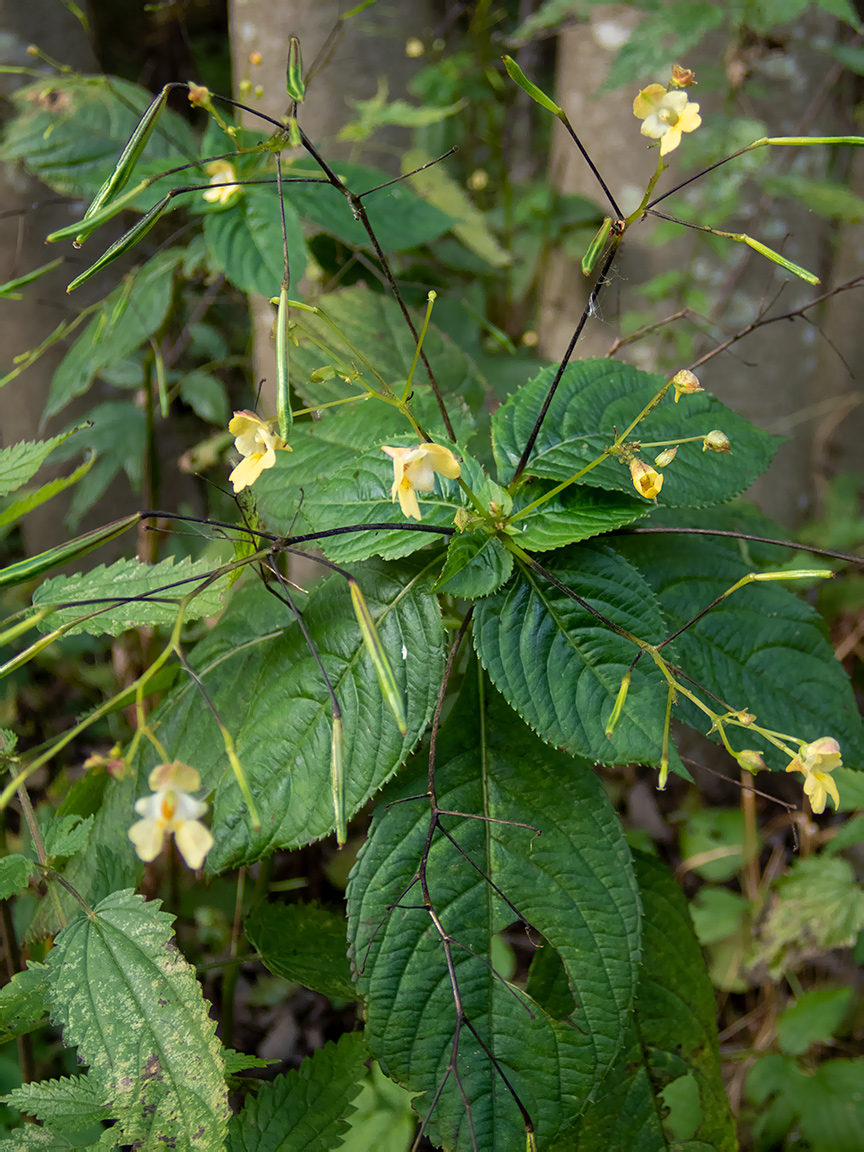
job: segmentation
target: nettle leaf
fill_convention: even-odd
[[[643,853],[633,854],[643,908],[642,967],[627,1044],[603,1084],[597,1098],[574,1128],[554,1148],[563,1152],[604,1152],[611,1148],[656,1152],[682,1147],[718,1152],[736,1152],[738,1143],[721,1073],[714,996],[682,892],[664,867]]]
[[[33,606],[40,608],[58,604],[57,610],[39,624],[40,631],[47,633],[64,624],[105,608],[104,601],[119,599],[130,601],[110,606],[70,629],[68,634],[117,635],[130,627],[163,625],[171,627],[176,619],[178,601],[204,583],[214,570],[211,561],[182,559],[175,564],[172,556],[156,565],[143,564],[134,559],[120,560],[107,567],[100,565],[87,573],[55,577],[44,582],[33,594]],[[190,620],[214,614],[221,610],[226,577],[212,582],[188,604],[185,619]],[[75,606],[62,608],[72,601]]]
[[[175,267],[185,254],[182,248],[171,248],[156,255],[145,264],[127,274],[122,283],[100,304],[94,317],[68,351],[54,374],[44,415],[45,419],[57,413],[74,398],[85,393],[101,370],[126,357],[157,331],[164,321],[171,303],[171,284]]]
[[[48,981],[48,969],[46,965],[28,961],[27,968],[15,974],[0,990],[0,1045],[16,1037],[31,1032],[46,1022],[50,1008]]]
[[[33,860],[19,854],[11,854],[0,859],[0,899],[7,899],[27,887],[35,866]]]
[[[128,890],[113,893],[94,908],[92,917],[83,917],[61,932],[48,956],[52,987],[53,1019],[63,1026],[66,1045],[77,1045],[79,1057],[106,1089],[113,1113],[119,1116],[125,1143],[153,1144],[160,1140],[179,1150],[220,1148],[225,1138],[229,1110],[220,1045],[194,970],[174,946],[171,930],[173,918],[159,911],[159,901],[148,902]]]
[[[417,195],[407,181],[393,184],[364,198],[364,207],[381,248],[387,252],[411,249],[430,242],[449,229],[455,221],[451,215]],[[346,197],[330,184],[316,185],[286,182],[283,187],[284,198],[287,205],[312,223],[312,232],[323,231],[352,246],[371,247],[371,241],[361,222],[355,218]],[[391,181],[393,175],[370,167],[340,161],[332,166],[339,177],[356,195]],[[320,170],[311,168],[305,159],[302,163],[303,174],[321,176]],[[300,169],[285,165],[285,175],[300,175]]]
[[[396,300],[358,285],[327,295],[323,307],[332,323],[347,339],[341,342],[330,325],[312,313],[292,312],[292,319],[298,326],[294,333],[300,345],[290,349],[292,385],[310,406],[357,395],[359,389],[380,390],[380,382],[354,355],[352,347],[361,353],[387,383],[405,385],[414,357],[416,344]],[[484,382],[471,358],[438,329],[432,322],[427,329],[423,347],[454,422],[468,408],[478,410],[484,398]],[[350,385],[337,376],[328,381],[310,382],[309,377],[327,363],[339,369],[347,365],[358,373],[358,380]],[[429,391],[428,377],[421,361],[413,377],[413,390],[420,396]],[[418,333],[423,319],[423,310],[417,309],[412,314]],[[314,343],[306,332],[322,343]],[[334,350],[329,357],[325,348]]]
[[[84,1134],[61,1132],[29,1124],[21,1128],[15,1129],[8,1138],[0,1140],[0,1152],[87,1152],[95,1149],[108,1147],[105,1132],[99,1142],[95,1143],[85,1130]]]
[[[495,592],[509,577],[513,568],[514,558],[498,537],[482,530],[456,535],[451,538],[444,567],[436,585],[437,589],[449,595],[474,599]]]
[[[254,910],[246,920],[245,931],[250,942],[262,955],[262,961],[271,972],[334,998],[353,1000],[356,996],[347,957],[346,926],[344,917],[314,904],[298,903],[291,904],[267,903]]]
[[[478,813],[486,820],[444,815],[441,822],[461,850],[439,832],[433,838],[428,863],[429,890],[445,930],[453,940],[453,966],[465,1012],[534,1122],[539,1147],[578,1117],[618,1054],[636,988],[639,940],[639,903],[630,858],[617,817],[601,785],[586,762],[576,762],[536,740],[490,688],[488,702],[469,690],[439,739],[436,786],[440,807],[459,813]],[[349,930],[358,986],[366,1002],[366,1041],[388,1075],[423,1097],[413,1104],[423,1115],[442,1086],[429,1126],[429,1138],[455,1151],[477,1146],[503,1152],[524,1152],[526,1136],[521,1117],[509,1091],[466,1026],[460,1031],[457,1056],[459,1083],[446,1074],[453,1047],[456,1013],[440,938],[413,887],[429,824],[428,806],[421,801],[391,804],[426,790],[426,766],[419,757],[415,772],[385,794],[348,884]],[[569,1019],[556,1020],[526,994],[493,972],[492,938],[517,917],[498,896],[490,880],[560,956],[576,1008]],[[529,823],[520,829],[497,821]],[[469,1121],[459,1087],[471,1107]]]
[[[753,712],[762,726],[799,736],[808,742],[827,735],[838,740],[848,765],[864,768],[864,731],[849,681],[824,633],[824,626],[817,612],[788,588],[775,583],[759,583],[738,590],[675,640],[677,655],[685,672],[732,706]],[[633,536],[616,540],[616,551],[639,569],[653,589],[673,631],[684,624],[754,567],[744,564],[736,540],[727,543],[702,537],[690,540],[685,536]],[[769,765],[785,768],[788,758],[749,730],[730,730],[733,746],[761,748]],[[680,714],[690,725],[703,731],[708,725],[704,714],[682,700]]]
[[[2,1097],[3,1102],[42,1121],[64,1127],[68,1131],[75,1132],[113,1117],[104,1090],[92,1076],[86,1075],[73,1078],[63,1078],[24,1085]]]
[[[567,366],[539,433],[526,470],[530,474],[562,482],[595,460],[649,403],[667,379],[609,359],[587,359]],[[732,455],[703,450],[700,442],[682,445],[673,463],[664,472],[664,485],[657,502],[661,505],[701,507],[731,499],[750,485],[767,467],[781,439],[759,430],[707,393],[690,394],[675,405],[671,388],[662,402],[634,430],[631,439],[651,442],[683,439],[721,429],[731,440]],[[534,426],[558,367],[552,364],[512,396],[495,413],[492,420],[495,454],[502,483],[511,476]],[[633,486],[628,468],[618,459],[607,459],[584,476],[582,484],[632,494]],[[647,448],[642,457],[650,461],[657,451]]]
[[[10,94],[18,113],[7,125],[0,155],[7,160],[22,160],[35,175],[56,192],[86,199],[93,198],[109,175],[144,112],[153,98],[153,93],[118,77],[97,76],[87,77],[62,75],[43,78]],[[165,107],[141,157],[142,166],[152,162],[154,169],[178,164],[178,153],[190,160],[195,157],[197,148],[193,131],[187,121],[169,109]],[[170,177],[149,194],[153,202],[165,195],[172,182]],[[176,186],[191,181],[189,172],[181,174]],[[141,207],[151,205],[145,194],[141,199]]]
[[[637,497],[582,485],[575,485],[555,496],[514,524],[516,542],[527,551],[536,552],[546,551],[591,538],[631,523],[651,512],[651,506]],[[526,483],[520,490],[514,504],[514,515],[552,488],[552,484],[534,480]]]
[[[94,822],[94,815],[83,818],[76,814],[61,815],[53,813],[43,832],[44,845],[47,857],[69,857],[86,847],[89,841]]]
[[[570,752],[604,763],[659,763],[667,695],[659,671],[646,657],[635,667],[622,716],[611,738],[607,738],[604,730],[623,676],[638,651],[633,643],[618,635],[536,572],[519,567],[516,577],[504,589],[480,601],[475,609],[474,644],[480,659],[509,703],[543,739]],[[555,577],[614,622],[652,644],[669,634],[652,592],[638,572],[606,545],[572,545],[545,566]],[[669,749],[677,771],[680,765],[673,747]]]
[[[36,474],[53,450],[72,433],[64,433],[44,441],[30,442],[20,442],[0,451],[0,496],[5,496],[21,487]]]
[[[225,615],[191,657],[204,687],[235,739],[237,751],[265,823],[260,831],[254,832],[233,775],[226,771],[225,755],[212,717],[189,684],[174,695],[160,714],[160,738],[171,756],[197,767],[207,790],[217,786],[213,819],[214,846],[206,863],[210,872],[258,859],[278,848],[294,848],[329,835],[335,826],[330,787],[331,757],[331,703],[316,664],[292,615],[272,597],[253,585],[233,597]],[[316,645],[342,709],[347,810],[350,815],[359,809],[401,765],[423,731],[434,705],[443,668],[443,628],[439,608],[430,593],[432,568],[402,565],[399,571],[377,562],[354,570],[406,706],[408,733],[402,737],[385,702],[353,612],[347,583],[336,576],[315,586],[303,610],[304,623]]]
[[[329,1152],[342,1146],[342,1139],[349,1127],[344,1120],[354,1112],[352,1102],[360,1092],[366,1073],[367,1049],[361,1033],[346,1033],[335,1043],[327,1043],[302,1062],[299,1068],[260,1086],[257,1095],[230,1121],[227,1146],[228,1152]]]
[[[236,201],[224,210],[208,212],[205,217],[204,234],[209,254],[214,265],[223,270],[230,282],[243,291],[270,297],[278,295],[284,272],[283,245],[278,200],[269,189],[246,188]],[[286,202],[286,227],[290,273],[293,293],[305,273],[307,258],[306,242],[296,214]]]

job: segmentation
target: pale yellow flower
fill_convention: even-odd
[[[129,827],[128,835],[140,859],[146,862],[152,861],[161,852],[166,834],[173,834],[179,851],[190,868],[199,869],[213,844],[213,839],[209,831],[198,819],[207,811],[207,804],[188,794],[200,788],[200,777],[195,769],[178,761],[160,765],[151,772],[148,781],[152,794],[135,802],[135,811],[144,818]]]
[[[244,458],[233,470],[229,476],[235,494],[254,483],[263,471],[273,467],[276,461],[275,450],[292,450],[278,435],[273,432],[267,423],[250,411],[242,410],[235,413],[227,428],[235,438],[235,447]]]
[[[672,382],[675,392],[675,404],[679,401],[681,395],[691,394],[703,391],[696,375],[687,369],[682,369],[672,378]]]
[[[424,443],[411,448],[382,446],[382,450],[393,459],[394,481],[390,492],[394,502],[398,497],[403,515],[418,520],[422,519],[415,491],[428,492],[434,491],[434,477],[436,473],[450,479],[457,479],[461,473],[461,468],[453,453],[445,447],[432,443]]]
[[[810,800],[811,808],[816,815],[824,811],[828,796],[832,799],[835,809],[839,807],[839,794],[836,784],[830,775],[842,762],[839,744],[834,738],[824,737],[802,746],[798,754],[786,768],[786,772],[799,771],[805,775],[803,790]]]
[[[228,160],[219,160],[206,165],[205,171],[211,176],[210,184],[220,186],[212,187],[203,193],[203,197],[206,201],[226,206],[241,190],[241,185],[232,182],[237,178],[234,167]]]
[[[668,91],[662,84],[652,84],[641,91],[634,100],[633,109],[634,115],[642,121],[641,134],[661,141],[660,154],[665,156],[680,144],[683,132],[693,132],[701,123],[698,104],[689,101],[686,92],[679,90]]]
[[[662,487],[664,476],[639,458],[634,457],[629,463],[629,467],[633,484],[639,494],[647,499],[655,500]]]
[[[715,452],[731,454],[731,444],[729,438],[720,430],[711,430],[703,439],[703,452],[707,450],[711,450]]]

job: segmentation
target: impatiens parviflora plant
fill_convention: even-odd
[[[656,770],[658,787],[689,772],[670,737],[672,720],[712,735],[748,779],[757,770],[800,772],[815,815],[839,795],[832,773],[863,763],[864,740],[849,686],[812,610],[783,583],[831,576],[830,570],[780,570],[768,553],[779,533],[736,499],[768,465],[777,443],[706,393],[690,369],[660,377],[614,360],[575,360],[575,348],[627,232],[676,190],[651,198],[672,154],[700,124],[688,69],[641,91],[636,112],[659,160],[639,209],[625,217],[592,164],[610,213],[582,268],[597,277],[565,358],[516,387],[494,411],[472,356],[435,328],[432,291],[420,315],[399,292],[400,257],[461,224],[400,182],[350,163],[331,165],[302,129],[302,66],[292,45],[289,118],[263,143],[216,110],[229,101],[189,84],[190,99],[212,117],[202,143],[166,107],[165,97],[99,87],[113,114],[137,106],[143,114],[115,172],[91,174],[95,208],[52,240],[83,237],[129,205],[142,218],[69,286],[73,288],[141,242],[160,215],[192,198],[188,246],[154,254],[124,289],[135,309],[110,298],[48,403],[52,415],[87,384],[62,384],[119,315],[152,316],[146,346],[166,319],[156,306],[188,266],[276,302],[277,420],[238,410],[222,436],[241,456],[228,477],[242,510],[235,520],[202,523],[236,540],[233,560],[118,564],[43,582],[3,638],[16,642],[34,626],[44,634],[4,666],[15,672],[59,635],[167,628],[171,638],[130,686],[33,753],[16,754],[12,735],[2,741],[11,775],[0,805],[25,792],[28,777],[103,717],[130,710],[136,723],[119,771],[94,762],[62,802],[73,823],[6,867],[7,895],[39,876],[46,885],[30,933],[56,937],[46,965],[18,974],[20,989],[44,1007],[17,1026],[26,1031],[49,1013],[90,1071],[78,1079],[29,1085],[8,1100],[59,1133],[106,1122],[112,1141],[183,1149],[240,1148],[337,1146],[370,1056],[412,1095],[420,1137],[452,1151],[668,1146],[677,1139],[676,1083],[699,1099],[693,1140],[716,1150],[735,1147],[734,1125],[723,1087],[711,987],[683,898],[663,865],[631,850],[596,767],[640,764]],[[360,999],[363,1030],[325,1047],[295,1073],[246,1092],[246,1106],[229,1118],[229,1077],[250,1064],[217,1040],[194,972],[170,945],[170,919],[135,893],[146,860],[154,883],[177,859],[160,851],[171,832],[187,864],[211,879],[255,866],[259,877],[250,906],[238,890],[238,924],[271,970],[339,1000]],[[348,886],[347,925],[318,905],[267,901],[271,858],[332,836],[346,845],[353,816],[375,803]],[[310,234],[354,247],[392,295],[353,286],[298,301]],[[500,973],[499,936],[516,922],[531,943],[527,975]],[[69,558],[68,547],[13,566],[6,585],[32,579]],[[29,157],[68,126],[35,115],[19,153]],[[157,202],[159,174],[124,190],[141,158],[183,177]],[[581,143],[563,111],[506,59],[507,73]],[[298,589],[288,563],[309,547],[328,578]],[[85,105],[93,85],[60,76],[46,118],[68,98]],[[731,234],[806,280],[808,274],[749,238]],[[146,273],[159,272],[152,300],[135,296]],[[0,466],[20,478],[28,449]],[[749,147],[827,142],[765,138]]]

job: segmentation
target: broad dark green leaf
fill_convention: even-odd
[[[208,212],[205,217],[204,234],[209,254],[215,266],[223,270],[230,282],[243,291],[270,297],[278,295],[284,272],[282,236],[278,200],[270,189],[246,188],[233,204],[221,211]],[[300,281],[305,273],[307,254],[305,239],[297,216],[286,203],[286,227],[291,284],[291,295],[296,297]]]
[[[44,582],[33,595],[33,606],[40,608],[74,602],[74,607],[60,607],[38,625],[45,634],[80,617],[92,616],[73,627],[67,634],[116,635],[133,626],[172,626],[176,620],[178,602],[204,584],[214,571],[212,563],[206,560],[194,561],[182,558],[176,565],[172,557],[155,565],[143,564],[135,560],[120,560],[108,567],[101,565],[84,574],[55,577]],[[226,577],[212,582],[188,604],[185,618],[191,620],[214,614],[221,610]],[[111,605],[114,598],[130,601]]]
[[[627,1046],[602,1086],[597,1098],[573,1129],[554,1147],[561,1152],[608,1152],[612,1148],[638,1152],[664,1152],[668,1149],[690,1148],[716,1152],[737,1152],[736,1132],[721,1073],[713,991],[682,893],[662,864],[639,852],[634,861],[643,907],[642,968]],[[688,1109],[675,1097],[661,1096],[673,1083],[683,1086],[685,1079],[692,1084],[693,1101]]]
[[[622,716],[611,738],[607,738],[604,730],[623,676],[637,652],[636,646],[610,629],[536,572],[520,570],[506,588],[482,600],[476,607],[474,639],[478,655],[507,701],[543,739],[568,751],[604,763],[660,763],[667,696],[665,686],[655,665],[644,656],[635,668]],[[548,571],[610,620],[651,644],[663,639],[668,633],[653,593],[638,572],[606,545],[573,545],[548,562]],[[674,748],[670,748],[671,762],[680,767]]]
[[[453,217],[418,196],[406,181],[391,185],[364,198],[363,202],[372,228],[381,247],[385,252],[409,249],[428,243],[449,229],[454,223]],[[361,222],[356,219],[345,196],[331,185],[315,185],[285,182],[284,199],[300,216],[312,222],[312,232],[323,231],[352,246],[370,246],[371,242]],[[335,167],[336,174],[354,193],[361,194],[392,179],[392,175],[376,169],[340,161]],[[322,174],[304,159],[302,170],[316,176]],[[297,175],[299,171],[286,166],[285,175]]]
[[[65,1044],[77,1046],[79,1057],[108,1091],[112,1112],[120,1117],[124,1142],[155,1146],[160,1141],[181,1150],[220,1148],[225,1138],[229,1110],[220,1045],[194,970],[173,944],[170,917],[159,911],[159,906],[127,890],[114,893],[96,905],[93,918],[81,917],[60,934],[47,958],[51,974],[53,1019],[63,1026]]]
[[[851,767],[864,767],[864,731],[848,678],[824,635],[824,626],[818,614],[789,588],[772,582],[742,587],[676,640],[677,656],[685,672],[734,708],[750,710],[766,728],[796,735],[809,742],[825,735],[837,738]],[[726,543],[704,537],[660,536],[630,536],[616,540],[615,549],[643,574],[668,618],[672,630],[677,629],[754,567],[744,563],[736,541]],[[733,748],[759,747],[770,765],[783,768],[789,760],[755,733],[731,730]],[[704,714],[682,701],[681,718],[703,731],[708,725]]]
[[[109,175],[154,94],[119,77],[62,75],[41,79],[16,91],[11,97],[19,113],[8,125],[0,153],[5,160],[20,160],[50,188],[65,195],[91,199]],[[197,147],[192,129],[182,117],[165,108],[141,158],[141,171],[158,171],[195,158]],[[190,172],[158,183],[153,191],[144,194],[138,203],[144,209],[163,196],[169,187],[193,181]]]
[[[354,1110],[352,1102],[360,1091],[366,1072],[367,1049],[361,1033],[350,1033],[342,1036],[336,1044],[328,1043],[303,1060],[299,1067],[269,1083],[262,1083],[258,1092],[229,1123],[227,1152],[329,1152],[342,1146],[342,1137],[349,1131],[345,1120]]]
[[[352,1000],[356,995],[347,958],[346,925],[344,917],[315,904],[299,903],[267,903],[254,910],[245,922],[245,932],[251,943],[262,955],[262,961],[271,972],[331,997]]]
[[[539,433],[526,470],[531,474],[562,482],[594,461],[650,402],[667,378],[643,372],[627,364],[604,359],[578,361],[567,366]],[[664,484],[657,501],[661,505],[702,507],[731,499],[750,485],[767,467],[780,439],[757,429],[707,393],[690,394],[675,405],[671,388],[664,399],[633,432],[631,440],[652,442],[684,439],[721,429],[732,443],[732,455],[703,450],[700,442],[682,445],[674,461],[664,471]],[[502,482],[508,482],[536,421],[557,369],[553,364],[512,396],[495,413],[492,420],[496,459]],[[582,484],[632,494],[634,490],[628,467],[618,459],[607,459],[583,477]],[[646,448],[642,458],[650,461],[657,451]],[[649,511],[653,504],[643,501]]]
[[[29,960],[27,968],[14,974],[11,980],[0,989],[0,1044],[4,1044],[14,1037],[28,1033],[47,1021],[50,1006],[47,966]]]
[[[445,563],[436,587],[446,594],[471,599],[487,595],[497,590],[509,577],[513,568],[513,555],[505,547],[501,540],[485,531],[480,530],[472,533],[458,534],[451,538]]]
[[[54,373],[45,412],[45,418],[57,413],[72,399],[86,392],[101,370],[124,358],[156,332],[164,320],[171,302],[171,283],[176,265],[183,256],[183,249],[172,248],[158,254],[145,264],[127,274],[123,281],[100,305],[94,317],[76,340]]]
[[[581,485],[574,486],[555,496],[514,524],[517,531],[513,538],[521,547],[530,552],[547,551],[590,538],[623,526],[649,514],[651,505],[635,496]],[[520,490],[514,505],[514,515],[555,485],[535,480],[527,482]]]
[[[198,768],[206,790],[217,787],[213,817],[214,846],[206,863],[211,874],[238,863],[254,861],[278,848],[294,848],[329,835],[335,826],[330,787],[331,755],[331,703],[315,662],[289,610],[254,585],[233,597],[227,612],[191,658],[207,692],[231,732],[263,820],[261,831],[254,832],[210,713],[189,683],[173,695],[161,713],[159,734],[170,755]],[[405,566],[399,571],[376,562],[355,570],[406,706],[408,733],[403,739],[382,696],[355,618],[346,582],[336,576],[316,585],[303,609],[304,622],[323,661],[343,712],[345,780],[349,817],[397,770],[420,736],[434,706],[443,664],[443,631],[440,612],[429,591],[433,575],[427,561],[426,569]]]
[[[475,689],[458,708],[439,741],[436,787],[441,808],[488,817],[442,816],[442,823],[462,851],[438,831],[433,839],[427,868],[431,899],[453,944],[454,970],[465,1012],[533,1120],[540,1148],[576,1118],[618,1054],[635,990],[638,963],[639,907],[630,858],[616,815],[591,767],[542,745],[488,688],[491,699],[478,701]],[[391,806],[379,806],[349,885],[349,929],[359,988],[366,1001],[367,1041],[388,1075],[422,1096],[414,1105],[425,1113],[439,1086],[444,1088],[432,1114],[429,1136],[454,1151],[472,1148],[472,1131],[482,1152],[523,1152],[526,1142],[524,1124],[509,1092],[466,1026],[459,1033],[457,1064],[471,1119],[452,1075],[446,1076],[457,1018],[440,937],[422,907],[420,889],[413,884],[429,824],[428,805],[416,795],[426,790],[426,768],[422,756],[410,777],[384,795]],[[561,956],[576,1007],[571,1019],[556,1020],[526,994],[497,977],[491,967],[491,938],[518,916],[490,887],[489,879]],[[514,827],[506,821],[527,822],[531,827]],[[391,803],[413,795],[414,802]]]

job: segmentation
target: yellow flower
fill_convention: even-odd
[[[839,805],[839,794],[836,784],[829,774],[842,763],[839,744],[833,738],[823,737],[809,744],[803,744],[798,754],[786,768],[786,772],[801,771],[805,777],[803,788],[804,792],[809,798],[813,813],[818,814],[823,813],[829,794],[836,810]]]
[[[635,457],[628,462],[633,484],[639,494],[647,499],[655,500],[662,487],[664,476],[639,458]]]
[[[703,391],[697,377],[690,370],[684,369],[678,372],[672,379],[672,383],[675,391],[675,404],[679,401],[681,395],[691,394]]]
[[[641,91],[634,100],[633,109],[634,115],[643,122],[640,133],[648,137],[661,140],[661,156],[668,154],[680,144],[682,133],[694,131],[701,123],[698,104],[689,101],[685,92],[679,90],[667,91],[661,84],[652,84]]]
[[[434,473],[450,479],[457,479],[461,473],[461,468],[453,453],[445,447],[432,443],[426,443],[410,448],[382,446],[382,450],[393,459],[394,481],[390,492],[394,502],[398,497],[403,515],[421,521],[421,515],[415,491],[428,492],[434,491]]]
[[[210,185],[220,185],[216,187],[212,187],[203,193],[203,197],[206,201],[224,206],[228,204],[235,195],[241,191],[241,186],[233,182],[236,176],[234,167],[229,161],[219,160],[206,165],[205,171],[211,176]]]
[[[267,423],[250,411],[242,410],[235,413],[227,428],[235,438],[235,446],[244,458],[233,470],[229,476],[235,494],[254,483],[263,471],[273,467],[276,461],[275,450],[280,449],[292,450],[280,437],[271,430]]]
[[[152,794],[135,802],[135,811],[144,818],[129,827],[128,835],[140,859],[146,862],[152,861],[161,852],[166,834],[173,833],[179,851],[190,868],[199,869],[213,844],[213,839],[208,829],[197,819],[207,811],[207,804],[187,794],[200,788],[200,777],[195,769],[178,761],[160,765],[151,772],[148,781]]]

